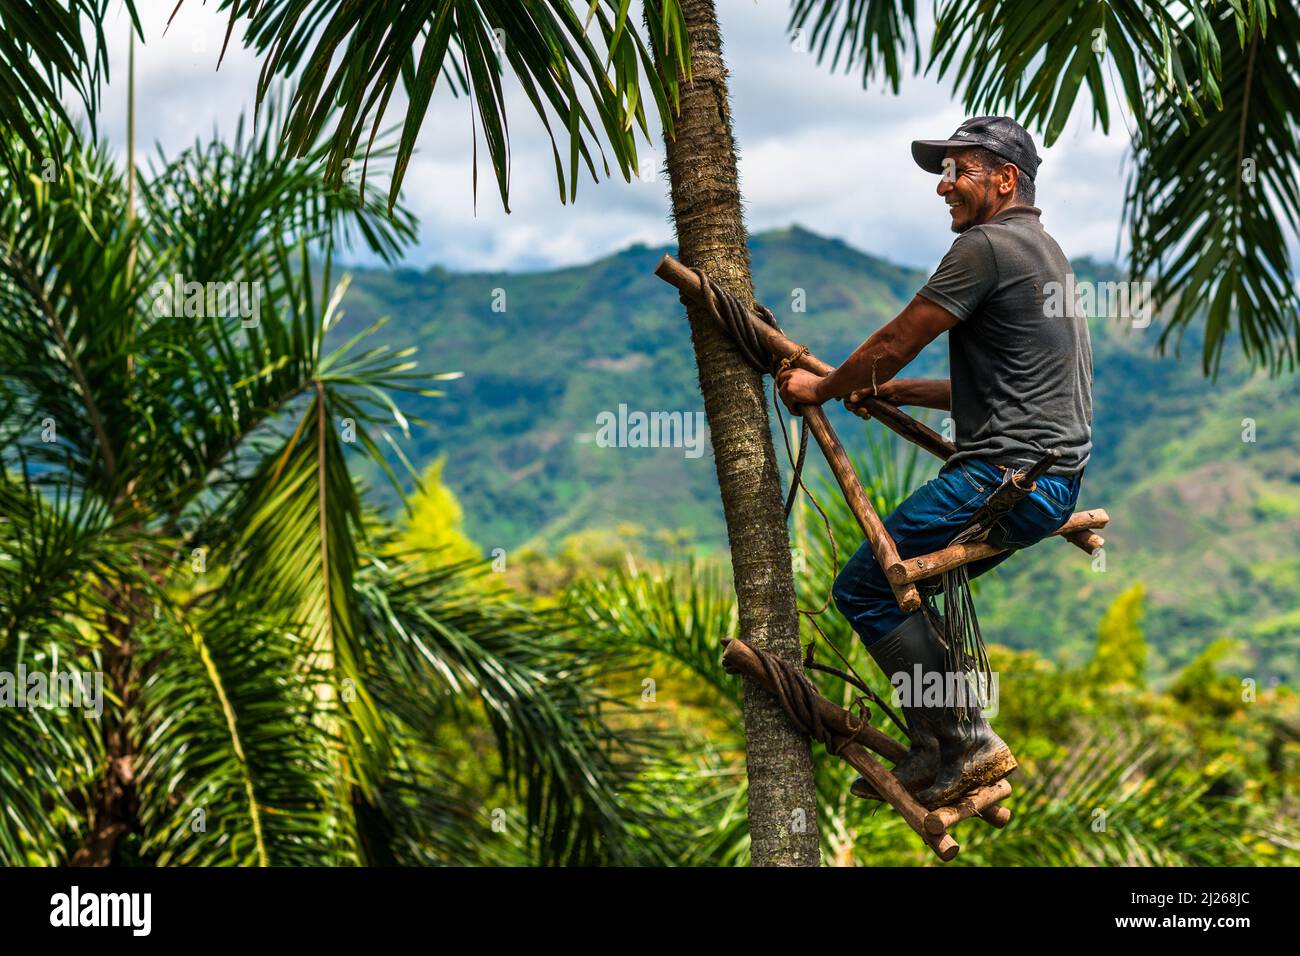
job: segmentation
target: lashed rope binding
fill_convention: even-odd
[[[858,722],[856,726],[850,724],[851,736],[836,741],[836,733],[822,721],[815,703],[820,695],[812,681],[789,662],[748,642],[741,642],[752,651],[770,680],[775,694],[797,729],[809,737],[823,744],[831,754],[839,755],[846,745],[859,742],[859,734],[870,723],[869,714],[862,702],[858,702]]]

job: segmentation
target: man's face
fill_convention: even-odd
[[[936,192],[948,203],[952,232],[961,233],[974,226],[988,221],[1003,206],[1004,176],[997,170],[985,170],[974,160],[971,149],[951,148],[945,153],[944,170]]]

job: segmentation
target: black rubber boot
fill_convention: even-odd
[[[962,720],[951,705],[926,709],[927,724],[939,742],[939,766],[930,785],[916,794],[917,800],[929,809],[948,805],[970,790],[996,782],[1014,770],[1017,764],[1008,746],[992,729],[983,715],[980,702],[973,692],[968,692],[965,703],[966,717]],[[942,648],[942,635],[927,621],[936,646]]]
[[[930,786],[916,794],[918,801],[929,809],[950,805],[968,791],[997,782],[1016,769],[1017,763],[1008,746],[991,728],[976,707],[972,721],[960,724],[953,720],[953,728],[945,732],[940,739],[940,768]]]
[[[934,671],[942,672],[944,661],[942,645],[934,641],[934,635],[923,613],[915,613],[888,634],[868,646],[868,651],[883,673],[893,682],[894,674],[907,673],[909,681],[914,682],[917,676],[916,666],[920,665],[922,674]],[[912,744],[908,754],[893,768],[892,773],[907,790],[914,792],[934,782],[940,764],[940,743],[932,727],[937,714],[927,713],[924,707],[903,705],[902,710]],[[880,799],[873,785],[864,778],[858,777],[851,787],[851,792],[860,797]]]

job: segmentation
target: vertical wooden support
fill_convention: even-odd
[[[801,414],[806,418],[811,432],[821,448],[830,467],[881,568],[886,572],[887,579],[901,608],[909,613],[919,610],[922,602],[919,591],[915,584],[899,577],[902,566],[895,544],[863,488],[844,449],[821,408],[814,406],[800,406]]]

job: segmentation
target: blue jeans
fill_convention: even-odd
[[[917,490],[883,521],[894,540],[900,557],[907,559],[936,551],[948,545],[1002,481],[1003,472],[992,464],[976,458],[944,465],[937,476]],[[986,541],[1009,550],[966,566],[972,579],[1003,562],[1013,550],[1030,546],[1058,529],[1073,513],[1081,484],[1081,475],[1071,476],[1047,475],[1038,480],[1035,490],[995,524]],[[865,541],[836,577],[832,593],[837,607],[868,646],[903,623],[910,615],[899,606],[886,577],[872,553],[869,542]]]

